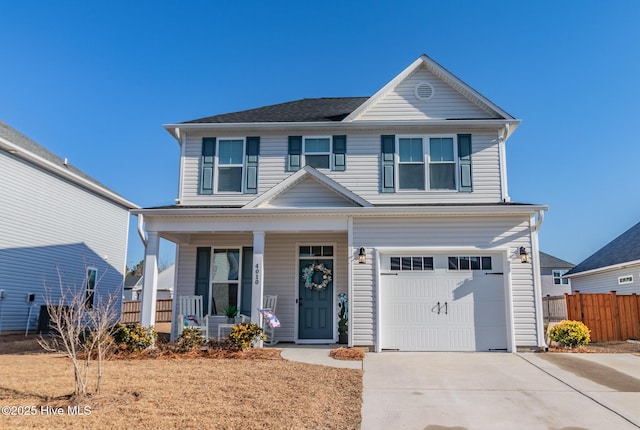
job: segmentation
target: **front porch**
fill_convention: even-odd
[[[317,223],[320,229],[316,231],[301,230],[285,231],[296,224],[280,217],[281,230],[268,231],[168,232],[149,232],[145,262],[145,281],[142,308],[142,324],[148,326],[155,322],[148,317],[156,312],[146,311],[156,300],[145,301],[146,297],[152,297],[154,259],[157,259],[157,246],[154,253],[153,241],[160,237],[176,243],[176,265],[173,318],[171,339],[175,339],[180,335],[177,321],[178,305],[181,296],[202,295],[205,303],[203,313],[209,315],[209,337],[217,337],[219,325],[227,323],[224,311],[227,305],[236,306],[241,313],[250,317],[252,322],[262,326],[262,320],[258,309],[263,307],[263,296],[277,295],[276,314],[282,326],[275,330],[275,341],[305,344],[319,344],[336,343],[338,339],[338,293],[349,294],[350,264],[354,259],[353,247],[349,246],[346,222],[340,222],[344,231],[337,231],[335,219],[323,223]],[[312,265],[322,263],[330,273],[331,281],[317,289],[317,285],[306,285],[301,273]]]

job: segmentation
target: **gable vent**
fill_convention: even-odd
[[[425,101],[431,99],[434,93],[434,87],[428,82],[424,81],[418,83],[415,88],[415,95],[417,99]]]

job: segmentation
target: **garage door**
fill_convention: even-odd
[[[498,351],[507,349],[507,336],[505,302],[505,287],[502,254],[465,255],[454,253],[443,255],[397,255],[381,255],[381,285],[380,290],[381,312],[381,348],[405,351]]]

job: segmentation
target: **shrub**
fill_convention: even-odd
[[[573,348],[577,346],[585,345],[590,342],[590,332],[586,325],[579,321],[563,320],[549,330],[550,339],[559,343],[566,347]]]
[[[202,330],[197,327],[185,327],[182,332],[180,336],[177,340],[177,346],[178,350],[182,352],[186,352],[194,350],[198,348],[203,345],[206,341],[203,337]]]
[[[117,344],[126,345],[126,349],[131,352],[140,351],[144,350],[155,344],[157,340],[157,334],[153,328],[146,328],[139,324],[123,324],[119,323],[114,327],[113,336],[114,340]]]
[[[238,347],[244,350],[250,347],[255,342],[259,340],[264,340],[267,338],[263,333],[263,329],[256,324],[251,322],[246,322],[235,325],[229,335],[229,339]]]

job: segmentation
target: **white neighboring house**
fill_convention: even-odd
[[[126,255],[130,210],[138,206],[109,189],[6,124],[0,121],[0,194],[2,203],[0,210],[0,333],[30,330],[36,329],[41,305],[45,305],[45,295],[50,294],[52,300],[57,301],[60,285],[77,288],[83,291],[87,298],[95,303],[101,298],[111,294],[122,295],[123,279],[126,268]]]
[[[338,294],[349,295],[348,344],[376,350],[441,351],[509,351],[537,349],[544,346],[537,233],[547,206],[510,202],[506,171],[506,143],[520,122],[424,54],[371,97],[305,99],[164,126],[180,145],[179,193],[176,205],[132,211],[144,219],[146,250],[141,322],[148,326],[154,323],[159,238],[164,238],[177,244],[175,296],[202,295],[213,327],[224,321],[223,308],[232,303],[259,324],[263,295],[277,295],[277,314],[282,326],[275,331],[279,342],[334,343],[338,338]]]
[[[173,295],[175,272],[175,265],[173,264],[158,273],[157,290],[157,300],[166,299],[172,299]],[[142,296],[143,276],[140,276],[132,286],[131,291],[127,300],[133,300],[135,301],[142,300]]]
[[[566,273],[576,265],[543,252],[539,252],[540,258],[541,281],[542,291],[542,296],[562,296],[566,293],[571,294],[571,284],[568,278],[563,277],[565,273]]]
[[[579,291],[583,293],[608,293],[615,290],[618,295],[633,294],[640,294],[640,223],[638,223],[587,258],[564,275],[570,280],[572,291]]]

